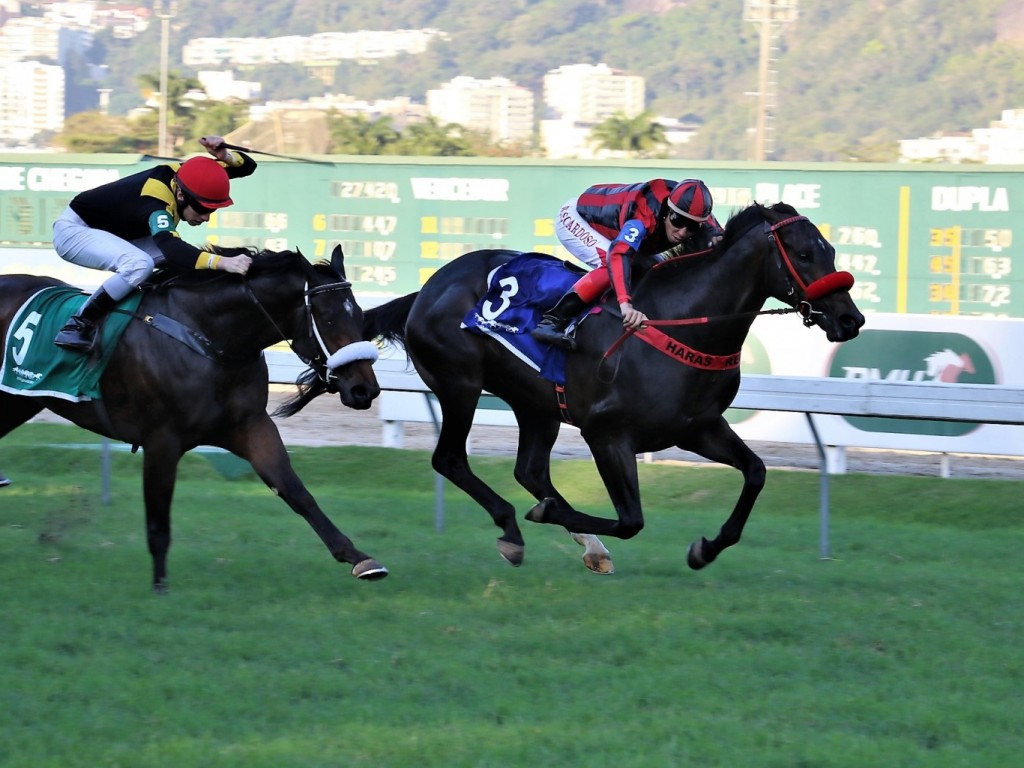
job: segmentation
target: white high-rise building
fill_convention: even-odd
[[[59,66],[42,64],[34,61],[17,61],[13,62],[0,62],[0,145],[15,146],[27,144],[39,133],[45,131],[59,131],[63,126],[65,81],[63,69]]]
[[[576,64],[563,66],[548,72],[543,79],[543,99],[547,112],[545,116],[576,123],[599,123],[617,113],[622,113],[629,117],[634,117],[645,110],[645,79],[640,76],[623,74],[603,64],[594,65]]]
[[[495,141],[529,142],[534,134],[534,95],[530,90],[501,77],[494,77],[488,80],[481,80],[465,76],[459,76],[444,84],[441,88],[428,90],[426,100],[428,113],[444,123],[455,123],[470,129],[485,132]]]
[[[552,158],[580,158],[611,157],[613,153],[598,150],[590,143],[590,133],[594,126],[618,113],[633,118],[645,110],[645,82],[644,77],[624,74],[605,65],[573,64],[549,71],[543,78],[543,96],[545,107],[545,118],[540,123],[540,139],[546,155]]]
[[[967,132],[952,134],[937,134],[933,136],[899,141],[899,162],[929,162],[1003,164],[1024,164],[1024,109],[1007,109],[1002,111],[1000,120],[992,121],[987,128],[977,128]]]

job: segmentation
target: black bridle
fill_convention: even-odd
[[[292,352],[310,368],[329,391],[335,391],[336,370],[349,362],[362,359],[373,361],[377,360],[377,348],[370,342],[359,341],[351,343],[333,353],[328,350],[315,318],[311,299],[320,294],[337,291],[350,290],[352,286],[351,282],[344,280],[308,288],[308,282],[303,293],[304,303],[306,335],[303,340],[315,341],[316,352],[311,358],[299,352],[289,338],[281,329],[256,295],[247,278],[243,278],[243,285],[249,297],[276,331]]]

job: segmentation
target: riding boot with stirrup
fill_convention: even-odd
[[[53,340],[56,345],[69,350],[87,352],[91,351],[95,343],[97,322],[107,315],[116,305],[117,301],[110,296],[103,287],[99,287],[87,300],[75,315],[70,318]]]
[[[557,302],[555,306],[543,314],[542,318],[536,327],[530,332],[532,337],[540,341],[574,351],[576,347],[575,339],[566,333],[567,326],[588,306],[575,291],[570,290]]]

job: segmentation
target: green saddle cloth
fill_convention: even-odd
[[[66,321],[84,304],[88,295],[71,286],[46,288],[33,295],[15,314],[4,340],[4,354],[0,374],[0,390],[21,395],[54,397],[75,402],[100,399],[99,381],[119,341],[143,298],[141,292],[135,292],[119,303],[118,308],[102,322],[98,334],[99,355],[65,350],[55,345],[53,340]]]

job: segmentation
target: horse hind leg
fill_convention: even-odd
[[[43,406],[40,402],[40,398],[15,395],[8,393],[0,393],[0,437],[4,436],[23,424],[43,410]]]
[[[743,487],[731,513],[715,538],[711,540],[703,537],[691,543],[687,556],[687,563],[691,569],[699,570],[713,562],[721,552],[739,542],[746,523],[758,497],[765,484],[766,470],[763,462],[735,433],[723,418],[717,428],[703,433],[695,443],[679,444],[680,448],[694,452],[712,461],[734,467],[743,474]]]
[[[520,433],[515,470],[516,480],[538,500],[539,514],[542,518],[547,504],[569,508],[569,504],[554,487],[550,475],[550,454],[559,432],[559,422],[554,420],[539,420],[526,413],[516,411],[516,415],[520,428]],[[609,551],[596,535],[567,531],[573,541],[584,548],[583,563],[592,572],[608,575],[614,573],[614,565]]]

